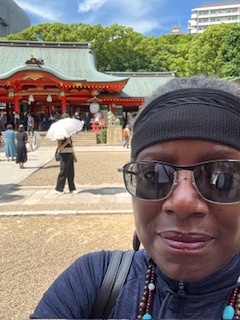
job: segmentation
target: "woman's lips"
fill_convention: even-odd
[[[179,251],[188,252],[194,252],[202,250],[208,246],[213,240],[213,238],[207,235],[195,233],[185,233],[170,231],[166,232],[159,233],[162,238],[165,244],[172,249]]]

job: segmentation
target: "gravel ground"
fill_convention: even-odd
[[[130,153],[126,152],[103,152],[105,153],[97,152],[84,152],[80,153],[76,153],[78,161],[75,164],[75,184],[80,185],[116,184],[123,184],[122,174],[116,171],[117,169],[122,167],[125,163],[129,161]],[[23,181],[22,181],[21,185],[26,186],[55,186],[57,177],[59,170],[59,163],[54,159],[51,161],[42,168],[33,174]]]
[[[23,320],[28,319],[31,313],[44,292],[56,277],[79,256],[88,252],[106,249],[131,249],[131,244],[134,227],[132,214],[112,214],[106,215],[100,215],[41,216],[24,216],[0,217],[0,249],[1,253],[0,266],[1,273],[0,282],[0,319]],[[79,161],[75,164],[76,176],[75,181],[77,185],[92,184],[107,184],[111,185],[122,184],[122,175],[116,170],[129,160],[129,153],[105,153],[77,153]],[[21,186],[54,186],[59,168],[54,159],[22,182]]]

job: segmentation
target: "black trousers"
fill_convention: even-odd
[[[60,192],[63,191],[65,186],[66,180],[68,181],[68,185],[69,189],[70,192],[76,189],[75,187],[74,180],[74,161],[73,154],[71,153],[61,153],[60,166],[60,171],[57,180],[57,184],[55,189]]]

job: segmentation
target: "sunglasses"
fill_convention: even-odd
[[[240,160],[218,160],[216,161],[209,161],[200,163],[190,166],[178,166],[156,161],[136,161],[128,163],[121,169],[118,170],[123,173],[125,186],[128,192],[133,196],[143,200],[153,201],[162,200],[168,197],[177,183],[177,171],[182,170],[187,170],[192,171],[192,182],[199,195],[204,199],[212,203],[227,204],[231,204],[240,202]]]

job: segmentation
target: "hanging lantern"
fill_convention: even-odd
[[[30,102],[34,102],[34,96],[31,94],[30,93],[28,100]]]
[[[46,101],[48,102],[52,102],[52,96],[49,94],[47,97]]]

